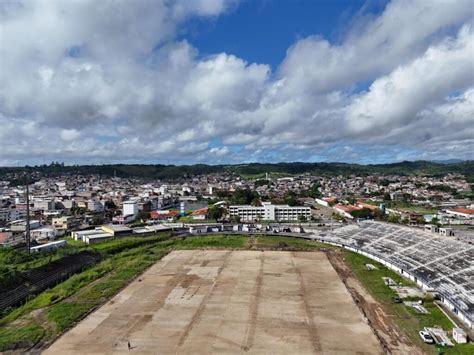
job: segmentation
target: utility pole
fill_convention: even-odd
[[[26,224],[25,228],[26,236],[26,242],[27,252],[30,253],[30,215],[29,196],[29,187],[28,174],[26,177]]]

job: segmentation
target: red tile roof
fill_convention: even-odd
[[[455,208],[451,210],[459,213],[470,214],[474,214],[474,209],[462,208]]]
[[[203,208],[193,211],[192,215],[194,216],[199,215],[206,215],[208,211],[208,208],[206,207],[204,208]]]

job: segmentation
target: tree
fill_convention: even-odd
[[[359,210],[355,210],[350,213],[353,217],[358,218],[366,218],[370,216],[371,216],[371,210],[367,208],[363,208]]]
[[[437,226],[438,227],[442,226],[441,225],[439,219],[437,217],[433,217],[430,222],[432,224]]]
[[[376,209],[373,214],[375,219],[380,220],[386,220],[387,216],[384,211],[380,209]]]
[[[230,200],[232,204],[243,205],[247,205],[251,203],[255,198],[259,198],[260,197],[258,193],[247,188],[248,189],[236,189]]]
[[[209,219],[213,219],[217,222],[220,218],[221,219],[224,214],[224,209],[221,207],[217,206],[213,206],[208,209],[208,217]]]
[[[399,223],[401,219],[401,216],[398,214],[393,213],[388,216],[387,221],[391,223]]]
[[[347,197],[347,202],[350,204],[355,204],[356,200],[354,196],[355,195],[351,195]]]
[[[104,219],[102,215],[97,214],[93,216],[91,220],[91,224],[94,225],[99,225],[104,223]]]
[[[136,219],[140,220],[144,220],[144,221],[148,219],[150,219],[150,212],[144,211],[139,211],[137,215],[137,218]]]
[[[298,203],[296,198],[296,194],[292,191],[288,191],[284,193],[284,195],[283,199],[284,203],[290,206],[294,206]]]
[[[313,198],[316,198],[321,196],[321,191],[320,193],[319,188],[322,186],[318,183],[314,183],[311,187],[309,191],[309,196]]]
[[[254,182],[255,186],[259,186],[268,185],[270,184],[270,181],[265,179],[259,179]]]
[[[389,193],[385,193],[383,199],[385,201],[391,201],[391,197]]]
[[[116,209],[117,207],[115,203],[113,202],[115,201],[110,200],[106,200],[104,205],[105,205],[106,210],[107,209]]]
[[[240,216],[232,216],[231,218],[231,222],[234,223],[235,223],[239,224],[241,221]]]
[[[298,214],[298,220],[300,223],[304,223],[307,222],[307,219],[305,215],[300,214],[299,216]]]
[[[251,206],[260,206],[261,204],[261,202],[259,198],[254,198],[251,202]]]

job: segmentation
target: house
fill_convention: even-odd
[[[19,221],[14,221],[10,223],[10,228],[12,232],[25,232],[26,230],[27,221],[25,220],[17,220]],[[41,225],[39,220],[30,220],[29,224],[30,230],[32,230],[40,227]]]
[[[12,231],[5,229],[0,229],[0,246],[7,247],[13,247],[25,243],[25,238],[23,234],[13,234]]]
[[[333,207],[333,208],[335,211],[337,213],[346,218],[352,219],[354,218],[351,213],[352,212],[357,210],[361,210],[362,208],[357,206],[351,205],[344,205],[338,204]]]
[[[179,212],[175,210],[158,210],[156,211],[151,211],[150,214],[150,219],[157,221],[167,221],[171,222],[174,218],[178,216]]]
[[[60,217],[52,218],[52,224],[53,226],[56,230],[65,232],[71,229],[79,226],[80,222],[79,220],[72,216],[64,216]]]
[[[205,220],[207,219],[208,209],[207,207],[199,209],[198,209],[192,212],[192,216],[193,220]]]
[[[459,208],[448,209],[447,208],[446,213],[453,216],[454,217],[465,219],[474,219],[474,209],[467,208],[463,208],[459,207]]]
[[[368,209],[372,211],[374,211],[378,209],[379,208],[375,206],[361,201],[357,201],[356,204],[357,207]]]
[[[43,227],[41,228],[35,229],[30,232],[30,234],[31,238],[37,241],[51,240],[55,239],[58,233],[56,229],[51,227]]]

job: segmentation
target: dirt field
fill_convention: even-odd
[[[342,354],[380,354],[383,350],[324,253],[318,252],[246,251],[190,251],[173,251],[110,301],[56,341],[45,353],[50,354],[80,354],[133,352],[138,353],[209,353],[304,354],[311,353]],[[132,348],[128,349],[127,340]]]

